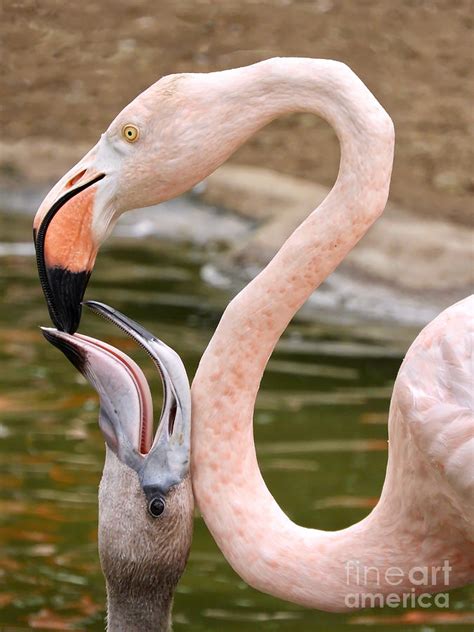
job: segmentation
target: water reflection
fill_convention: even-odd
[[[0,606],[0,630],[103,630],[105,593],[96,550],[97,488],[103,462],[103,442],[97,424],[97,400],[91,389],[58,352],[45,343],[37,327],[48,322],[30,246],[25,244],[30,232],[29,219],[0,216],[3,243],[0,247],[0,291],[3,301],[0,317],[0,433],[2,444],[0,524],[2,540]],[[261,467],[266,480],[279,503],[298,523],[328,529],[342,528],[366,515],[378,497],[384,475],[386,458],[386,413],[391,386],[399,364],[404,334],[392,330],[391,338],[333,327],[311,321],[291,325],[270,364],[264,380],[256,414],[255,433]],[[201,248],[172,246],[150,241],[137,242],[115,239],[101,254],[87,295],[108,302],[140,322],[180,352],[191,375],[229,297],[221,290],[209,287],[201,280],[201,269],[209,257]],[[197,517],[192,556],[176,597],[174,630],[203,630],[297,632],[318,629],[347,629],[351,624],[378,630],[468,630],[468,589],[452,592],[450,611],[387,611],[338,615],[309,611],[253,591],[233,573],[212,541],[201,519]],[[107,323],[86,312],[80,330],[122,347],[139,361],[156,392],[160,384],[147,358]]]

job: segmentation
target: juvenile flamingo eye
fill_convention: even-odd
[[[123,126],[122,130],[122,134],[125,139],[129,142],[133,143],[134,142],[138,139],[139,135],[139,129],[135,125],[129,124],[127,124]]]
[[[160,516],[163,512],[165,508],[165,504],[164,500],[160,497],[154,497],[150,502],[148,506],[148,510],[152,517],[156,518]]]

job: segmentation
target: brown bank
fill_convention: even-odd
[[[474,86],[472,79],[472,41],[473,19],[471,0],[360,0],[353,2],[338,0],[227,0],[221,3],[208,0],[151,0],[96,1],[18,0],[3,3],[0,13],[1,102],[0,115],[1,142],[12,148],[17,142],[92,146],[113,117],[137,94],[164,74],[179,72],[203,72],[248,64],[273,56],[306,56],[338,59],[350,65],[381,102],[394,121],[397,135],[396,157],[391,192],[392,202],[430,218],[441,217],[472,223],[473,166]],[[234,163],[266,167],[330,186],[337,172],[338,145],[328,125],[309,115],[295,115],[274,122],[243,147],[234,158]],[[0,149],[0,174],[29,179],[33,159],[20,164]]]

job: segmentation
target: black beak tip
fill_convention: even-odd
[[[45,339],[62,352],[66,357],[80,372],[84,374],[85,369],[87,362],[87,357],[84,351],[71,340],[63,336],[57,331],[53,329],[40,327]]]
[[[79,327],[82,311],[82,301],[90,275],[90,271],[73,272],[60,267],[55,267],[51,268],[47,268],[48,279],[51,295],[46,298],[51,319],[58,330],[73,334]]]

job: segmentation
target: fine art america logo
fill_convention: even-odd
[[[374,566],[365,566],[357,560],[350,560],[345,563],[346,577],[346,584],[356,591],[345,594],[345,605],[349,608],[399,607],[408,608],[429,608],[433,606],[440,608],[449,608],[449,594],[445,592],[439,592],[435,595],[423,591],[423,587],[431,587],[441,591],[449,587],[449,576],[452,569],[448,560],[444,560],[443,566],[416,566],[406,569],[394,566],[381,570]],[[388,592],[390,586],[394,587],[393,592]]]

